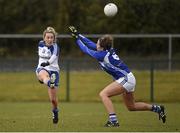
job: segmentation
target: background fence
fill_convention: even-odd
[[[177,58],[175,59],[172,58],[173,51],[172,50],[173,45],[172,40],[173,39],[179,38],[180,36],[179,34],[175,35],[168,34],[158,35],[160,34],[146,35],[142,34],[134,35],[135,34],[125,35],[113,34],[113,38],[117,39],[121,38],[122,40],[125,38],[131,39],[133,38],[152,39],[157,38],[164,39],[164,38],[168,39],[167,43],[163,45],[167,45],[167,52],[163,59],[156,58],[154,57],[146,58],[140,57],[142,58],[131,58],[127,56],[122,58],[125,62],[130,68],[131,70],[136,71],[148,71],[149,73],[149,100],[153,102],[155,98],[154,91],[154,89],[156,89],[155,83],[155,79],[156,75],[154,72],[158,71],[162,71],[166,73],[173,71],[179,71],[180,67],[180,59]],[[71,72],[76,71],[98,71],[100,70],[97,62],[93,59],[87,56],[80,58],[67,57],[63,56],[62,58],[60,55],[60,60],[59,64],[62,72],[63,70],[66,74],[66,96],[64,100],[69,101],[71,100],[71,94],[70,96],[72,84],[71,83]],[[1,65],[0,66],[0,72],[16,72],[35,71],[38,60],[37,56],[33,57],[25,58],[13,57],[15,58],[0,58]],[[30,40],[33,39],[38,39],[42,37],[41,35],[20,35],[22,34],[14,35],[10,34],[2,35],[1,33],[0,38],[3,39],[20,39],[25,38]],[[68,39],[71,37],[68,35],[59,35],[58,38],[61,39]],[[87,35],[87,37],[93,38],[97,38],[103,35],[97,35],[91,34],[93,35]],[[180,82],[178,79],[177,81],[173,81],[175,85],[180,87]],[[7,45],[9,44],[2,44],[1,42],[0,46]],[[60,50],[63,51],[63,48]],[[18,45],[22,45],[24,44],[20,44]]]
[[[171,62],[172,58],[172,49],[173,45],[172,40],[175,39],[180,38],[180,34],[112,34],[112,36],[116,39],[135,39],[152,39],[150,40],[157,39],[168,39],[166,44],[163,44],[168,46],[167,51],[167,57],[164,58],[168,60],[168,69],[171,70],[172,64]],[[2,39],[27,39],[31,40],[34,39],[38,39],[42,38],[42,35],[38,34],[0,34],[1,41]],[[89,35],[84,35],[90,38],[98,38],[102,36],[102,34],[87,34]],[[67,39],[71,36],[63,34],[65,35],[58,35],[58,38],[61,39]],[[6,45],[11,45],[9,44],[1,44],[0,48]],[[1,54],[5,50],[1,49],[0,49]],[[5,42],[1,42],[4,43],[8,43],[7,41]],[[157,46],[153,46],[151,47],[155,47]],[[19,44],[22,45],[24,44]],[[14,40],[16,41],[18,40]],[[116,43],[115,45],[117,45]],[[133,45],[132,43],[131,45]],[[146,45],[145,43],[144,45]],[[154,45],[156,45],[155,43]],[[18,49],[17,47],[16,49]]]

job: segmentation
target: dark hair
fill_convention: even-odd
[[[101,47],[105,50],[110,50],[113,44],[113,37],[110,35],[106,35],[102,36],[99,40],[99,43]]]

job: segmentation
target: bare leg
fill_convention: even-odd
[[[124,92],[123,94],[124,102],[129,111],[151,111],[155,112],[159,114],[159,120],[162,120],[163,123],[167,122],[166,121],[166,115],[164,110],[164,106],[156,105],[152,105],[147,103],[141,102],[135,102],[134,99],[133,92],[127,93],[129,92]]]
[[[39,80],[43,82],[43,83],[47,85],[49,80],[50,80],[49,73],[47,71],[43,70],[41,70],[37,76]]]
[[[55,88],[51,89],[53,88],[49,88],[48,91],[50,101],[52,105],[52,109],[56,109],[58,104],[57,95],[56,97],[57,89]]]
[[[114,82],[110,84],[101,91],[99,95],[100,95],[102,101],[106,109],[109,114],[112,113],[114,113],[115,112],[112,101],[111,101],[110,97],[113,96],[121,94],[125,92],[125,90],[119,83],[115,82]]]
[[[123,93],[124,91],[125,93],[125,89],[118,83],[116,82],[114,82],[110,84],[101,91],[99,95],[100,95],[102,101],[106,109],[109,114],[109,119],[105,125],[107,127],[119,127],[119,123],[116,115],[115,110],[113,106],[113,104],[110,98],[111,96],[115,96]]]
[[[59,111],[57,105],[58,107],[58,102],[56,94],[57,92],[57,88],[49,88],[48,90],[49,98],[51,102],[53,115],[53,123],[56,124],[58,123],[58,113]]]
[[[135,102],[133,92],[124,92],[123,95],[124,102],[129,111],[150,111],[152,109],[152,105],[150,104],[149,104],[142,102]]]
[[[48,72],[44,70],[41,70],[37,76],[40,81],[41,81],[48,86],[48,93],[50,101],[52,106],[53,118],[53,123],[56,124],[58,123],[58,102],[56,94],[57,92],[57,88],[55,87],[49,87],[50,85],[49,86],[50,82],[50,77]]]

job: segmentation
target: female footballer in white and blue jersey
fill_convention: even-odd
[[[57,34],[53,27],[47,27],[43,34],[43,40],[39,42],[38,47],[39,62],[36,70],[36,74],[40,83],[41,83],[45,84],[48,88],[49,99],[50,99],[52,105],[53,119],[53,123],[58,123],[58,105],[57,94],[57,90],[59,83],[59,67],[58,63],[59,55],[59,48],[56,42],[56,38]]]
[[[153,105],[142,102],[135,102],[133,93],[135,89],[136,81],[135,77],[131,71],[127,66],[118,56],[115,51],[112,47],[113,40],[112,36],[108,35],[106,35],[98,39],[97,43],[95,43],[90,40],[77,32],[76,28],[72,26],[69,27],[72,37],[74,37],[76,41],[76,43],[79,47],[85,54],[89,55],[94,58],[98,61],[102,69],[112,76],[114,80],[114,81],[103,89],[99,94],[104,105],[109,115],[109,119],[105,125],[107,127],[117,127],[120,125],[119,124],[112,101],[111,101],[110,97],[122,94],[123,96],[124,102],[129,111],[151,111],[155,112],[159,114],[159,118],[165,123],[166,119],[166,116],[164,110],[164,106],[157,105]]]

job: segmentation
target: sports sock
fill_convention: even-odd
[[[54,119],[58,119],[58,112],[59,112],[58,108],[55,108],[52,110],[53,114],[53,119],[56,118]]]
[[[151,111],[158,113],[161,111],[161,107],[158,105],[152,105],[152,107]]]
[[[117,122],[117,117],[115,113],[110,113],[109,116],[109,121],[113,122]]]
[[[51,111],[54,113],[55,113],[59,112],[58,108],[55,108]]]

